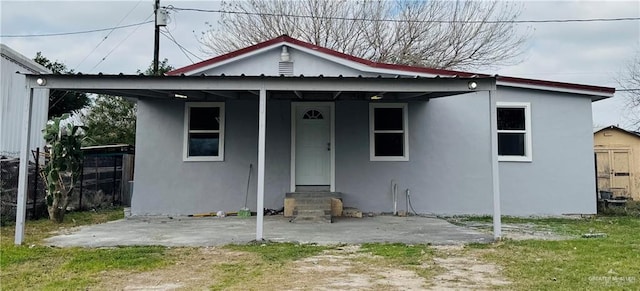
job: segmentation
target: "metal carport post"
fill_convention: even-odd
[[[497,90],[494,82],[493,88],[488,91],[489,95],[489,108],[490,112],[489,116],[490,120],[490,149],[492,180],[493,214],[493,236],[495,240],[499,240],[501,237],[501,214],[500,191],[499,172],[498,149],[497,124]]]
[[[26,216],[26,207],[28,180],[28,168],[30,143],[31,121],[33,97],[34,90],[28,82],[26,88],[26,95],[24,99],[23,117],[21,145],[20,157],[18,189],[16,218],[15,233],[15,239],[14,243],[18,245],[22,244],[24,237],[24,232]]]
[[[257,214],[256,229],[256,240],[259,241],[263,239],[263,227],[264,205],[264,195],[265,161],[266,137],[266,91],[263,85],[259,92],[259,123],[258,146],[258,166],[257,189],[257,205],[256,210]]]

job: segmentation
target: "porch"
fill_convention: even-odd
[[[300,224],[290,223],[288,218],[278,215],[264,217],[265,239],[276,242],[316,243],[323,245],[333,245],[342,243],[355,244],[375,242],[403,243],[410,244],[457,245],[469,243],[487,243],[493,240],[491,234],[483,233],[466,227],[454,225],[442,219],[412,216],[410,217],[380,216],[357,218],[339,218],[332,224],[322,223]],[[63,247],[106,247],[130,245],[195,246],[217,246],[235,243],[239,244],[249,242],[255,239],[256,218],[227,217],[223,218],[209,217],[194,218],[184,217],[134,217],[102,224],[81,227],[76,232],[55,236],[47,239],[47,244]]]
[[[238,208],[243,204],[246,166],[256,165],[255,182],[255,197],[249,197],[256,204],[251,209],[263,209],[271,198],[282,203],[283,198],[268,194],[295,191],[299,183],[296,173],[295,153],[286,149],[295,149],[297,123],[293,108],[302,109],[299,113],[308,113],[307,109],[296,104],[314,104],[337,103],[342,105],[325,107],[331,117],[361,128],[357,131],[335,126],[335,121],[330,120],[329,143],[323,143],[322,151],[329,154],[329,169],[323,177],[329,183],[319,183],[336,191],[350,193],[370,187],[386,190],[392,178],[387,178],[385,173],[407,173],[407,164],[426,165],[426,171],[436,172],[441,166],[447,164],[479,167],[478,171],[465,175],[448,175],[453,179],[447,182],[437,175],[425,175],[443,190],[431,188],[431,193],[458,193],[465,196],[478,192],[485,195],[473,195],[473,199],[456,199],[442,195],[423,196],[424,205],[436,209],[443,205],[453,206],[452,200],[467,201],[469,205],[484,204],[483,214],[492,212],[496,218],[495,238],[500,237],[500,217],[495,124],[496,78],[439,78],[341,77],[192,76],[158,77],[116,75],[29,75],[28,97],[24,100],[29,108],[35,89],[52,88],[137,98],[139,104],[137,138],[141,141],[148,141],[148,145],[137,143],[136,192],[145,180],[143,173],[164,174],[159,176],[148,176],[145,193],[185,193],[199,193],[197,197],[183,197],[178,195],[152,196],[141,198],[146,204],[153,203],[199,207],[214,200],[200,193],[211,193],[205,182],[225,186],[242,185],[242,189],[220,189],[216,192],[230,194],[223,197],[215,197],[217,205],[228,204]],[[448,100],[453,98],[439,98],[482,91],[477,95],[465,95],[469,100],[478,103],[466,103],[465,110],[442,110],[438,107],[425,108],[418,106],[401,108],[411,116],[438,119],[451,115],[467,117],[442,126],[428,120],[415,120],[416,124],[430,126],[427,131],[434,137],[410,138],[416,149],[431,150],[430,154],[417,153],[411,163],[379,163],[372,165],[368,115],[374,108],[369,103],[384,94],[383,101],[433,103],[432,99]],[[185,131],[185,102],[223,103],[224,109],[215,112],[228,116],[225,152],[215,163],[182,163],[189,160],[181,155],[185,147],[180,134],[166,134]],[[345,203],[346,207],[381,201],[371,196],[349,195],[357,203]],[[254,223],[256,239],[263,239],[264,219],[260,214]],[[450,162],[460,160],[460,153],[451,150],[451,145],[460,145],[470,158],[456,163]],[[476,113],[473,123],[484,124],[483,131],[467,126],[470,113]],[[22,241],[22,216],[18,214],[16,244]],[[231,173],[227,167],[244,174],[232,175],[236,181],[215,173],[214,168],[221,172]],[[409,189],[426,188],[413,181],[399,181]],[[476,184],[468,183],[469,179],[476,179],[484,185],[487,191],[477,191]],[[285,184],[276,192],[270,191],[273,181]],[[203,212],[199,210],[183,209],[178,212],[163,212],[182,214]],[[284,168],[273,168],[275,159],[285,161]],[[449,213],[473,213],[462,207],[458,207]],[[420,146],[423,140],[434,140],[435,146]],[[175,167],[171,167],[160,157],[173,159]],[[360,158],[365,164],[354,163],[346,158]],[[449,192],[451,185],[468,187]],[[283,146],[270,146],[270,139],[278,141]],[[284,175],[287,179],[271,179],[274,174]],[[334,150],[335,144],[352,146]],[[434,147],[449,154],[435,154]],[[369,183],[374,177],[382,186]],[[208,131],[220,134],[222,127]],[[377,210],[375,204],[362,210]],[[400,160],[385,160],[391,162],[408,160],[408,155]],[[151,171],[140,171],[137,167],[146,167]],[[425,207],[420,213],[434,212]],[[25,137],[22,144],[29,145],[29,139]],[[452,131],[453,126],[466,129]],[[166,170],[178,171],[174,176]],[[229,116],[238,117],[235,123]],[[319,185],[313,181],[305,184]],[[154,165],[149,161],[161,161]],[[415,176],[415,182],[423,178]],[[409,135],[403,134],[406,142]],[[345,166],[337,165],[340,160]],[[265,165],[271,168],[265,172]],[[465,146],[474,143],[474,147]]]

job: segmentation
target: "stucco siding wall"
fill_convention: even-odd
[[[248,57],[207,70],[205,73],[209,75],[217,75],[221,74],[230,75],[259,75],[276,76],[280,75],[279,68],[280,57],[282,46],[271,49],[260,54]],[[318,76],[320,71],[325,76],[336,76],[340,75],[347,76],[377,76],[378,74],[360,71],[334,62],[329,62],[326,60],[289,47],[288,51],[290,55],[290,59],[293,63],[293,75]]]
[[[526,90],[500,87],[498,91],[498,100],[505,102],[531,102],[532,150],[532,162],[500,162],[499,167],[503,215],[549,215],[572,214],[591,214],[596,212],[591,106],[591,99],[584,97],[559,93],[548,93],[541,91]]]
[[[391,193],[391,179],[398,183],[398,210],[406,209],[405,190],[410,189],[412,206],[419,213],[456,214],[484,214],[491,213],[492,199],[489,152],[489,118],[488,114],[489,102],[487,93],[477,93],[434,99],[428,102],[409,102],[409,162],[369,162],[369,103],[361,101],[339,102],[336,107],[336,190],[344,193],[344,205],[357,207],[363,211],[388,212],[393,211],[393,201]]]
[[[367,212],[392,212],[391,180],[398,184],[398,210],[406,209],[405,190],[410,189],[413,208],[419,213],[454,214],[492,214],[492,198],[488,92],[478,92],[423,101],[409,102],[409,162],[373,162],[369,160],[369,101],[340,101],[335,103],[335,131],[336,191],[343,193],[344,205],[358,208]],[[221,210],[234,211],[243,206],[249,165],[254,164],[247,206],[255,210],[256,196],[258,112],[257,100],[226,100],[225,105],[225,162],[182,162],[184,102],[139,100],[135,179],[132,209],[134,215],[154,214],[181,215]],[[507,215],[551,215],[595,212],[595,190],[591,122],[591,104],[588,98],[567,95],[553,96],[543,92],[500,88],[498,101],[531,102],[533,162],[499,162],[502,212]],[[290,101],[270,100],[268,104],[265,191],[265,207],[279,209],[283,204],[284,195],[290,189]]]
[[[161,101],[139,100],[138,105],[137,134],[134,194],[132,198],[132,215],[184,215],[222,210],[227,211],[236,211],[244,206],[249,164],[253,164],[253,168],[248,201],[248,208],[256,210],[256,197],[258,110],[257,101],[226,101],[225,106],[225,160],[221,162],[183,162],[184,101]],[[282,200],[289,184],[289,119],[284,117],[290,112],[288,102],[269,102],[267,153],[267,164],[265,182],[265,208],[278,208],[282,206]]]

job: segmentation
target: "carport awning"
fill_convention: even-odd
[[[196,101],[225,98],[255,98],[261,89],[268,91],[270,98],[287,99],[326,100],[364,99],[383,93],[386,100],[427,99],[495,89],[496,81],[494,77],[476,77],[472,78],[444,77],[427,78],[423,77],[410,78],[406,77],[365,77],[283,76],[159,76],[129,75],[29,75],[30,86],[34,88],[44,88],[139,98],[171,99],[178,97]],[[43,85],[36,83],[37,78],[45,81]]]
[[[24,106],[22,147],[18,191],[15,244],[21,244],[23,240],[26,211],[27,169],[31,110],[33,91],[39,89],[54,89],[139,98],[163,99],[168,100],[178,98],[188,101],[203,101],[213,99],[228,98],[257,97],[259,104],[257,207],[256,240],[263,240],[263,212],[264,193],[267,98],[267,93],[285,92],[282,98],[294,98],[309,100],[367,99],[375,95],[384,95],[386,100],[427,99],[480,91],[489,92],[489,109],[491,144],[491,163],[494,211],[494,237],[500,238],[500,217],[496,122],[496,77],[402,77],[333,77],[315,76],[311,77],[271,76],[168,76],[118,75],[42,75],[26,74],[27,87]],[[323,91],[327,94],[317,94]]]

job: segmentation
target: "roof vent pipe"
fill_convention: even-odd
[[[283,46],[282,48],[281,57],[281,61],[284,62],[289,62],[290,60],[290,56],[288,52],[288,50],[286,46]]]

